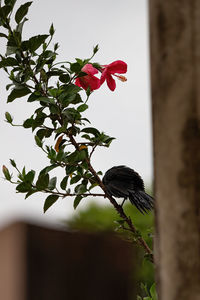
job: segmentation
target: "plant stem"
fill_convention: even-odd
[[[102,181],[92,166],[89,158],[86,158],[86,161],[88,165],[88,168],[95,178],[98,184],[105,194],[105,197],[109,199],[109,200],[116,210],[120,216],[125,222],[128,226],[131,232],[133,233],[134,237],[137,235],[137,231],[130,218],[125,213],[121,205],[119,205],[113,197],[108,194],[104,185]],[[146,254],[150,257],[150,261],[153,262],[153,255],[152,251],[149,247],[145,241],[142,237],[137,237],[137,241],[138,245],[142,247]],[[79,148],[79,147],[74,138],[70,133],[69,135],[68,135],[71,142],[78,151],[80,151]]]

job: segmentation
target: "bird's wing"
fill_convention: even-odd
[[[126,182],[130,184],[131,184],[131,188],[137,187],[139,189],[144,190],[144,185],[143,181],[141,177],[138,173],[131,169],[127,167],[120,167],[114,175],[113,176],[113,180],[114,178],[120,181]]]
[[[124,183],[119,181],[113,180],[115,181],[110,182],[106,184],[106,188],[109,194],[110,194],[115,197],[122,198],[127,198],[129,194],[127,189],[125,188],[124,187]]]

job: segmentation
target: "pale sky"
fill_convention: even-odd
[[[101,149],[94,155],[93,162],[95,169],[105,171],[115,165],[124,164],[138,171],[148,186],[152,181],[151,113],[150,98],[149,61],[147,0],[128,0],[124,1],[118,0],[103,0],[99,1],[93,0],[83,0],[70,1],[66,0],[52,1],[46,0],[40,1],[34,0],[29,10],[28,20],[25,25],[24,37],[28,38],[34,35],[47,33],[52,22],[56,30],[53,42],[60,44],[58,61],[68,60],[73,62],[76,57],[83,58],[90,57],[94,45],[99,44],[100,49],[93,61],[102,64],[107,64],[119,59],[125,61],[128,65],[128,71],[126,75],[128,81],[124,83],[118,81],[116,90],[112,93],[105,84],[90,97],[89,106],[85,116],[92,122],[92,126],[116,138],[109,148]],[[0,97],[0,116],[1,148],[0,165],[6,165],[11,169],[9,162],[10,158],[14,159],[21,169],[25,164],[28,170],[33,169],[37,171],[48,164],[47,160],[44,155],[36,145],[30,129],[24,129],[20,127],[12,127],[4,121],[4,112],[9,111],[18,125],[33,113],[34,107],[21,98],[12,103],[6,104],[7,94],[5,87],[8,82],[7,75],[0,71],[1,80]],[[0,224],[15,217],[38,218],[45,222],[59,222],[73,213],[73,199],[68,198],[60,200],[44,215],[42,211],[45,196],[41,194],[35,195],[24,201],[24,194],[15,194],[15,186],[0,178],[1,195],[0,204]],[[89,200],[85,199],[80,205],[80,209]],[[23,1],[17,1],[17,5],[25,3]],[[4,53],[4,49],[1,45],[0,53]],[[101,202],[106,201],[101,199],[95,200]]]

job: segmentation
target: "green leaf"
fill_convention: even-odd
[[[31,189],[32,188],[30,183],[27,182],[24,182],[20,183],[18,186],[17,184],[16,190],[21,193],[26,193],[30,191]]]
[[[81,195],[77,195],[75,198],[73,206],[74,206],[74,209],[76,209],[80,202],[83,198]]]
[[[16,1],[17,0],[6,0],[4,1],[6,5],[10,5],[12,7],[15,5]]]
[[[67,121],[75,123],[74,122],[81,119],[81,115],[80,114],[76,109],[72,108],[68,108],[63,111],[63,115],[66,116],[67,120]]]
[[[86,95],[89,97],[91,93],[91,90],[89,86],[86,91]]]
[[[144,292],[145,290],[146,295],[149,295],[149,291],[148,290],[147,285],[142,282],[141,282],[140,286],[141,284],[141,288]],[[137,234],[136,233],[136,235],[137,235]]]
[[[0,33],[0,37],[3,37],[8,38],[8,36],[6,34],[2,33]]]
[[[72,177],[70,181],[70,184],[73,184],[78,182],[82,177],[79,175],[75,175],[77,176]]]
[[[151,286],[150,291],[150,293],[153,300],[157,300],[158,299],[157,296],[156,287],[155,283]]]
[[[82,194],[86,192],[87,190],[86,186],[84,184],[80,184],[75,187],[75,192],[78,194]]]
[[[18,64],[18,62],[15,58],[11,57],[6,57],[8,58],[3,58],[0,62],[0,68],[5,67],[13,66],[17,66]]]
[[[70,77],[69,74],[63,74],[59,76],[59,80],[63,83],[68,83],[70,81]]]
[[[42,148],[43,144],[39,137],[36,135],[35,138],[36,143],[38,146],[38,147]]]
[[[26,128],[31,128],[34,122],[33,118],[28,118],[30,119],[25,120],[23,124],[23,127]]]
[[[94,183],[90,185],[92,186],[89,187],[89,190],[93,189],[94,187],[98,186],[98,183]]]
[[[10,87],[14,85],[13,84],[9,84],[7,85],[6,86],[6,90],[9,90]]]
[[[56,186],[57,181],[57,177],[54,177],[50,179],[48,187],[49,190],[54,190]]]
[[[65,169],[66,175],[70,175],[75,171],[77,167],[73,165],[68,165],[68,167],[67,165]]]
[[[59,44],[57,43],[55,43],[54,46],[54,51],[55,51],[59,48]]]
[[[51,104],[49,107],[50,111],[52,114],[56,114],[59,115],[60,111],[59,106]]]
[[[83,65],[83,60],[82,60],[79,58],[75,58],[78,64],[79,63],[81,65]]]
[[[66,190],[67,183],[69,176],[65,176],[62,180],[60,184],[60,186],[62,190]]]
[[[19,32],[15,31],[14,30],[13,34],[8,36],[8,38],[6,54],[8,56],[12,54],[16,54],[17,49],[21,46],[21,34]]]
[[[2,21],[5,21],[7,18],[9,14],[12,10],[12,7],[10,5],[6,5],[2,7],[0,7],[0,19],[2,19]]]
[[[108,138],[103,142],[105,142],[107,147],[109,147],[111,143],[114,139],[117,139],[113,137],[110,137]]]
[[[30,89],[29,89],[26,87],[25,87],[21,89],[13,89],[9,96],[8,97],[7,101],[8,103],[13,101],[17,98],[20,98],[25,96],[30,93],[31,93]]]
[[[82,66],[78,63],[72,63],[70,66],[70,70],[73,72],[77,73],[81,71]]]
[[[40,101],[44,103],[55,104],[55,102],[53,98],[43,97],[39,97],[35,100]]]
[[[46,167],[42,170],[40,172],[39,176],[47,174],[49,172],[59,166],[57,165],[53,164],[55,165],[51,165]]]
[[[26,3],[20,6],[15,15],[15,20],[17,24],[18,22],[18,25],[23,18],[28,12],[29,6],[33,3],[31,2],[26,2]]]
[[[75,94],[79,92],[80,90],[81,92],[81,88],[73,84],[68,84],[70,85],[63,86],[63,89],[66,93],[71,94]]]
[[[81,130],[82,132],[89,133],[93,134],[96,138],[97,137],[101,134],[100,133],[97,129],[92,127],[87,127],[89,128],[85,128]]]
[[[88,157],[88,153],[87,149],[84,149],[80,151],[79,154],[79,161],[84,161],[86,157],[87,158]]]
[[[74,152],[70,154],[67,158],[68,162],[72,164],[79,161],[79,151],[74,151]]]
[[[87,104],[83,104],[81,105],[77,108],[78,112],[84,112],[88,107],[88,105]]]
[[[42,174],[42,175],[40,174],[36,183],[36,186],[38,190],[43,190],[47,188],[49,183],[49,175],[48,173],[46,174]]]
[[[8,123],[12,123],[13,119],[9,112],[6,112],[5,115],[6,120]]]
[[[22,173],[23,179],[26,174],[25,165],[22,170]]]
[[[84,138],[88,140],[91,141],[91,137],[87,134],[85,134],[80,137]]]
[[[39,129],[36,134],[39,138],[41,140],[45,137],[50,137],[52,132],[52,130],[50,129]]]
[[[56,155],[57,155],[55,150],[51,147],[48,152],[48,158],[52,161],[54,161],[56,159]]]
[[[38,36],[31,37],[28,41],[28,45],[29,49],[31,52],[35,52],[44,42],[48,37],[50,35],[36,35]]]
[[[33,170],[29,171],[24,177],[24,181],[27,182],[32,183],[34,179],[35,175],[35,171]]]
[[[32,102],[36,101],[40,96],[41,98],[41,94],[39,92],[35,92],[31,94],[28,99],[27,102]]]
[[[7,57],[8,56],[12,54],[15,54],[17,50],[17,47],[15,46],[7,46],[6,53]]]
[[[56,202],[59,197],[58,195],[50,195],[46,198],[43,209],[44,213]]]
[[[52,88],[48,90],[50,95],[55,98],[58,97],[60,92],[58,88]]]
[[[30,191],[26,194],[25,199],[26,199],[33,194],[39,191],[35,189],[30,189],[32,190],[28,190]]]

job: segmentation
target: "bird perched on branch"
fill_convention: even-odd
[[[113,167],[106,172],[102,180],[109,195],[119,198],[124,198],[123,204],[126,199],[129,199],[132,204],[135,205],[138,210],[142,213],[146,213],[153,208],[153,204],[154,200],[151,196],[146,193],[145,194],[144,183],[142,179],[139,174],[132,169],[125,166],[121,165]]]

